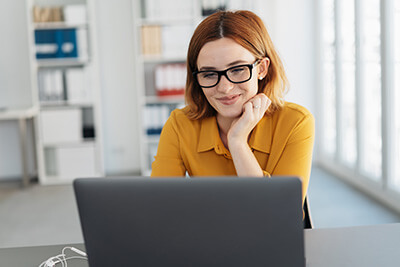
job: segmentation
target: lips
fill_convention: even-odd
[[[218,101],[224,105],[231,105],[236,103],[240,96],[240,94],[236,94],[238,95],[231,95],[218,98],[216,98]]]

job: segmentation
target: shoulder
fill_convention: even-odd
[[[298,104],[290,102],[285,102],[285,103],[282,109],[277,112],[281,115],[297,118],[311,117],[313,116],[311,112],[306,108]]]
[[[176,109],[172,111],[170,115],[170,119],[172,119],[177,122],[186,124],[190,124],[196,122],[196,120],[193,120],[189,119],[187,115],[186,115],[189,108],[186,106],[180,109]]]
[[[189,108],[187,106],[185,107],[180,109],[176,109],[172,111],[169,118],[167,122],[167,124],[172,124],[174,128],[181,130],[185,130],[186,129],[195,127],[196,128],[200,124],[200,120],[195,120],[189,119],[187,115],[186,115]]]
[[[314,123],[314,118],[311,112],[306,108],[298,104],[290,102],[285,102],[284,106],[273,114],[272,115],[272,122],[274,126],[275,124],[276,129],[280,130],[280,131],[285,129],[291,131],[296,128],[303,128],[305,127],[312,131],[314,127],[315,121]]]
[[[314,121],[314,118],[311,112],[306,108],[298,104],[297,104],[290,102],[285,102],[282,108],[278,110],[272,114],[272,117],[274,121],[282,121],[282,120],[288,123],[290,122],[297,123],[301,121],[307,120]]]

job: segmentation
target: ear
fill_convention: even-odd
[[[259,65],[258,79],[261,80],[266,77],[270,63],[270,59],[267,57],[266,57],[262,59]]]

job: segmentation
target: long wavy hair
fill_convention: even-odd
[[[258,81],[258,93],[264,92],[272,102],[266,113],[271,114],[282,107],[284,103],[283,97],[289,86],[287,78],[281,61],[263,22],[257,15],[250,11],[240,10],[242,11],[220,11],[213,14],[204,19],[197,27],[190,41],[187,57],[187,77],[185,95],[185,100],[188,107],[186,114],[190,119],[200,119],[216,115],[216,111],[208,102],[201,88],[193,77],[192,73],[197,70],[197,61],[199,53],[202,47],[208,42],[224,38],[230,38],[252,53],[256,59],[269,58],[270,62],[267,75],[264,79]]]

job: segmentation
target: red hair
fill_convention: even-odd
[[[216,111],[208,102],[201,88],[194,79],[192,73],[197,70],[197,61],[199,53],[203,46],[208,42],[223,38],[231,38],[254,55],[256,59],[269,58],[270,63],[266,77],[262,80],[258,80],[258,93],[264,92],[272,102],[266,113],[271,114],[283,106],[283,96],[288,86],[288,81],[286,77],[283,65],[276,51],[265,26],[261,19],[251,11],[219,11],[205,18],[197,27],[191,39],[188,50],[187,59],[187,76],[185,96],[186,103],[189,107],[187,114],[190,119],[200,119],[216,115]]]

